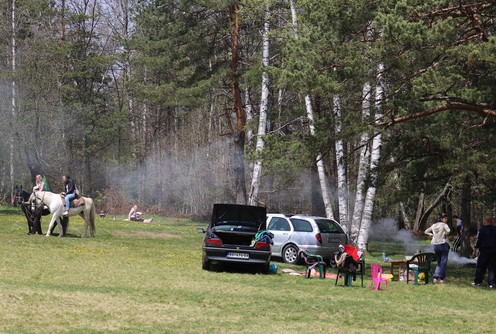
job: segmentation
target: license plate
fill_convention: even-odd
[[[249,254],[245,253],[232,252],[228,252],[227,254],[227,258],[240,259],[249,259]]]

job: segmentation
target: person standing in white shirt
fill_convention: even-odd
[[[447,237],[450,231],[448,224],[447,226],[448,219],[448,215],[444,212],[440,217],[440,222],[435,223],[430,227],[425,230],[425,234],[426,234],[432,237],[431,243],[434,248],[434,252],[436,255],[437,263],[433,277],[433,283],[445,283],[446,275],[446,270],[449,252],[450,248],[448,243],[448,239]]]

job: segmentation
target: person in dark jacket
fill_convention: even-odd
[[[476,255],[478,256],[474,280],[471,285],[478,286],[482,283],[486,270],[488,270],[488,283],[490,288],[494,288],[496,276],[496,226],[494,226],[494,218],[486,218],[477,235],[477,240],[475,246]]]
[[[63,175],[62,179],[64,183],[64,192],[61,193],[61,195],[65,196],[66,209],[63,215],[67,217],[71,204],[72,200],[77,197],[77,192],[76,187],[72,179],[69,175]]]
[[[462,232],[463,228],[461,219],[459,219],[459,217],[455,215],[454,214],[452,218],[456,225],[457,237],[454,242],[453,245],[452,249],[454,252],[458,252],[458,248],[460,247],[462,239]]]

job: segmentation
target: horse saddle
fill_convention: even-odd
[[[71,206],[72,208],[76,208],[84,205],[85,203],[84,197],[80,196],[81,197],[76,198],[72,201]],[[60,194],[61,198],[64,204],[65,196],[62,194]]]
[[[84,205],[85,203],[85,201],[83,197],[79,197],[73,200],[73,207],[76,208]]]

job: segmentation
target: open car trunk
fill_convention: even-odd
[[[212,231],[217,237],[221,239],[224,245],[250,246],[251,243],[258,231],[266,229],[266,209],[263,207],[229,204],[214,204],[211,222],[211,227]]]
[[[256,232],[251,233],[249,232],[224,231],[220,230],[214,230],[213,231],[217,237],[221,239],[223,244],[226,246],[230,245],[243,246],[250,246],[256,234]]]

